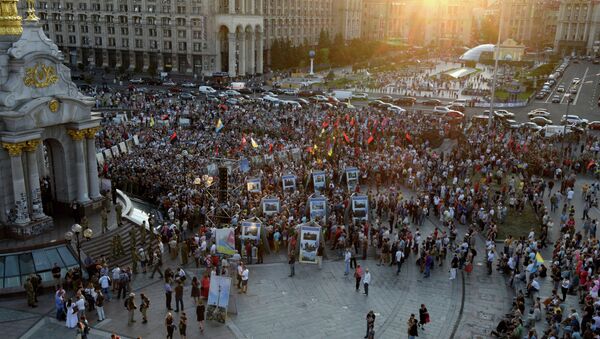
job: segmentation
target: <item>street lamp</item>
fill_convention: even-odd
[[[495,92],[497,79],[498,60],[500,56],[500,50],[501,36],[503,25],[503,16],[504,12],[503,8],[504,4],[500,2],[500,15],[498,31],[497,42],[495,46],[493,54],[494,60],[494,68],[493,73],[491,93],[490,108],[490,113],[488,119],[488,133],[490,133],[493,121],[494,109]]]
[[[74,237],[76,241],[76,245],[78,260],[80,271],[83,278],[83,267],[81,259],[81,247],[80,236],[83,232],[83,237],[85,240],[89,240],[93,237],[93,232],[91,228],[86,228],[84,231],[82,226],[78,224],[73,224],[70,231],[65,233],[65,240],[70,243]]]

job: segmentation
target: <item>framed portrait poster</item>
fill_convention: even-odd
[[[296,176],[294,175],[285,175],[283,176],[282,177],[282,182],[283,190],[292,192],[295,191],[296,187]]]
[[[247,190],[252,193],[260,193],[261,191],[261,182],[259,178],[252,178],[247,180]]]
[[[243,239],[247,239],[255,241],[259,239],[260,239],[260,235],[261,223],[257,222],[246,221],[242,221],[241,224],[241,238]]]
[[[350,167],[345,169],[347,185],[349,191],[354,191],[359,182],[359,170],[354,167]]]
[[[317,197],[313,197],[309,198],[310,218],[310,220],[315,220],[318,218],[325,218],[326,216],[326,209],[327,201],[325,197],[321,196],[315,196]]]
[[[325,189],[326,185],[326,172],[322,171],[313,171],[312,176],[313,180],[314,192],[320,192]]]
[[[279,213],[280,207],[280,203],[278,198],[265,198],[262,200],[263,214],[267,215],[271,215]]]
[[[299,262],[304,263],[317,264],[317,251],[319,246],[321,227],[317,226],[307,225],[300,225],[300,243],[299,258]]]

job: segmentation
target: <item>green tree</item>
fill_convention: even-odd
[[[328,31],[326,31],[322,29],[319,36],[318,47],[319,49],[328,48],[331,46],[331,42],[330,40]]]

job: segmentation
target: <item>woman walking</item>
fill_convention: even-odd
[[[202,300],[200,298],[197,303],[196,312],[197,318],[198,324],[199,322],[200,333],[203,334],[204,332],[205,309],[205,307]]]
[[[172,314],[169,312],[166,317],[165,319],[165,323],[167,331],[167,339],[173,339],[173,334],[176,326],[174,324],[174,320]]]
[[[415,314],[411,314],[411,315],[407,323],[408,333],[408,339],[414,339],[419,336],[418,335],[418,322],[415,317]]]
[[[355,269],[354,275],[356,284],[356,289],[357,293],[359,291],[360,283],[362,279],[363,273],[362,269],[360,265],[357,265]]]
[[[186,316],[185,312],[182,312],[179,323],[179,332],[182,339],[186,339],[187,320],[187,316]]]
[[[424,304],[421,304],[421,308],[419,310],[419,327],[423,330],[425,330],[424,325],[430,322],[430,317],[427,309]]]
[[[79,311],[75,303],[69,298],[66,305],[66,310],[67,314],[66,319],[66,326],[69,328],[75,328],[79,322],[78,317],[78,311]]]
[[[191,287],[191,296],[194,300],[195,303],[197,303],[200,297],[200,283],[195,275],[192,280]]]

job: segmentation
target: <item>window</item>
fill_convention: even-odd
[[[79,10],[87,10],[87,3],[81,2],[79,4]]]
[[[186,31],[184,30],[178,30],[178,38],[186,38]]]
[[[146,18],[146,23],[147,21],[148,25],[156,25],[156,18]]]
[[[193,31],[193,38],[196,39],[202,39],[202,31]]]
[[[187,43],[185,42],[179,42],[178,45],[178,50],[181,51],[186,51],[187,49]]]
[[[101,7],[99,3],[95,3],[91,5],[93,11],[100,11],[101,9]]]
[[[111,37],[109,38],[108,39],[108,46],[111,47],[115,47],[116,45],[115,40],[116,39]]]
[[[68,25],[68,32],[75,32],[75,26],[73,25]]]
[[[101,26],[94,26],[94,33],[96,34],[100,34],[102,33],[102,29]]]
[[[156,6],[152,5],[149,5],[148,8],[148,12],[153,13],[156,11]]]
[[[128,32],[128,28],[126,27],[122,27],[121,30],[121,35],[126,35],[130,34]]]
[[[98,46],[102,46],[102,38],[100,37],[96,37],[95,40],[95,45]]]
[[[128,6],[123,4],[121,5],[119,5],[119,11],[122,12],[128,12]]]
[[[83,45],[87,46],[88,44],[89,46],[89,37],[85,36],[81,38],[82,44]]]
[[[134,34],[137,36],[141,36],[143,35],[143,31],[142,28],[136,27],[135,30]]]
[[[162,13],[170,13],[170,6],[168,5],[163,5],[162,8]]]
[[[135,42],[135,47],[138,48],[143,48],[143,40],[139,39],[136,39]]]
[[[128,18],[125,16],[119,16],[119,22],[122,24],[127,24],[128,22]]]
[[[73,3],[69,2],[67,2],[66,5],[66,9],[69,10],[73,10]]]
[[[110,35],[114,35],[115,33],[115,28],[113,27],[107,27],[108,34]]]
[[[105,18],[106,23],[114,23],[114,17],[110,15],[106,15]]]
[[[80,27],[80,32],[83,33],[88,33],[88,26],[84,25],[83,25],[81,26]]]
[[[163,31],[163,37],[171,37],[172,35],[172,33],[170,29],[166,29],[164,30]]]
[[[202,13],[202,9],[203,8],[199,7],[194,6],[193,8],[192,6],[192,14],[200,14]]]
[[[156,37],[157,35],[157,30],[154,28],[150,28],[148,31],[148,35],[152,37]]]
[[[171,41],[164,41],[164,49],[166,50],[170,50],[172,49],[172,45]]]
[[[193,51],[196,52],[201,52],[202,48],[202,44],[200,43],[194,43],[193,46]]]
[[[185,14],[186,12],[186,7],[184,6],[177,6],[177,14]]]
[[[151,50],[152,49],[158,49],[158,44],[156,40],[150,40],[149,42]]]
[[[76,44],[76,37],[71,35],[69,37],[69,44]]]
[[[92,15],[91,18],[93,23],[98,23],[100,20],[100,16],[98,15]]]
[[[129,47],[129,39],[123,38],[122,41],[122,47],[127,48]]]
[[[72,14],[66,14],[66,21],[74,21],[74,15]]]
[[[186,19],[184,18],[177,18],[177,25],[180,26],[185,26],[186,24]]]
[[[106,11],[112,11],[110,12],[114,11],[114,7],[113,4],[107,4],[105,5]]]
[[[55,38],[55,42],[56,40],[57,44],[62,44],[63,42],[63,36],[61,35],[56,35]]]
[[[170,26],[171,23],[170,18],[162,18],[162,25]]]
[[[62,31],[62,24],[55,24],[55,31]]]
[[[134,17],[133,18],[134,24],[141,24],[142,22],[142,18],[137,16],[136,16]]]

